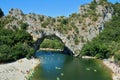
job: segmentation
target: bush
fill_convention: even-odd
[[[26,30],[28,26],[28,24],[26,23],[21,23],[20,28],[24,30]]]
[[[68,19],[61,19],[61,24],[63,25],[64,23],[64,25],[68,24]]]
[[[101,6],[104,2],[107,2],[107,0],[100,0],[100,2]]]
[[[119,50],[115,52],[115,60],[120,61],[120,50]]]
[[[94,17],[93,17],[92,21],[97,21],[98,18],[96,16]]]
[[[8,61],[10,58],[9,57],[11,54],[11,50],[10,46],[9,46],[5,44],[4,45],[0,45],[0,62]],[[10,54],[10,55],[9,56],[9,54]]]
[[[96,10],[96,7],[97,5],[95,1],[94,1],[92,2],[91,2],[90,6],[89,6],[91,10]]]
[[[26,58],[33,56],[35,51],[34,52],[34,48],[32,48],[32,45],[29,45],[33,43],[33,39],[32,39],[31,35],[24,30],[18,30],[14,31],[7,29],[0,29],[0,62],[7,62],[17,60],[24,57],[28,57]]]
[[[113,5],[114,11],[114,15],[118,14],[116,15],[120,16],[120,3],[116,2],[118,3],[116,3]]]
[[[98,42],[94,41],[90,42],[89,42],[85,45],[84,46],[82,49],[81,53],[82,55],[93,56],[93,57],[96,56],[98,58],[105,59],[103,58],[108,58],[110,55],[110,51],[105,44],[102,44]]]
[[[40,25],[45,28],[49,25],[49,22],[48,21],[45,21]]]
[[[77,46],[79,44],[79,40],[76,36],[74,40],[74,41]]]
[[[16,45],[12,47],[12,51],[13,55],[12,53],[13,57],[14,61],[15,60],[26,57],[28,58],[32,56],[33,56],[34,52],[34,49],[28,46],[27,44],[17,43]]]

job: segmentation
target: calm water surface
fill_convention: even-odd
[[[88,59],[80,59],[67,55],[63,54],[60,52],[55,52],[43,51],[39,51],[41,52],[37,52],[36,55],[40,60],[41,62],[41,64],[36,68],[34,76],[33,75],[32,80],[112,80],[111,77],[111,72],[104,66],[100,60]]]

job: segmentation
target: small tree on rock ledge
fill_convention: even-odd
[[[4,17],[4,14],[1,8],[0,9],[0,19],[3,15]]]

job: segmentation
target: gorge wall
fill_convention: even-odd
[[[113,11],[114,11],[111,4],[103,0],[95,0],[88,4],[84,5],[83,5],[79,8],[79,12],[78,13],[74,13],[72,14],[68,17],[63,16],[59,16],[55,18],[47,16],[37,14],[33,13],[28,14],[24,14],[21,10],[17,9],[12,9],[10,10],[8,15],[3,17],[3,19],[8,17],[12,18],[11,22],[7,24],[6,24],[5,28],[13,29],[14,31],[14,27],[20,28],[20,23],[27,23],[28,25],[27,30],[28,34],[29,32],[35,41],[36,41],[41,38],[42,38],[47,35],[55,35],[60,38],[67,48],[71,50],[73,52],[74,56],[78,56],[80,54],[80,50],[81,50],[83,46],[86,42],[91,40],[99,34],[104,28],[104,23],[112,18]]]

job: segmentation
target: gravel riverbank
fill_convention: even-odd
[[[120,66],[116,64],[110,60],[109,59],[105,59],[104,61],[103,59],[103,62],[107,67],[111,69],[113,73],[112,78],[113,76],[113,80],[120,80]]]
[[[116,64],[114,63],[116,62],[109,60],[111,59],[104,59],[103,62],[108,68],[112,70],[113,74],[112,75],[113,80],[120,80],[120,66]],[[91,59],[92,58],[93,59],[96,57],[86,56],[82,56],[83,60],[84,58]]]
[[[28,76],[40,62],[38,59],[34,59],[34,58],[29,60],[25,58],[24,58],[22,59],[21,59],[15,62],[4,64],[0,64],[0,80],[27,80],[29,76]]]

